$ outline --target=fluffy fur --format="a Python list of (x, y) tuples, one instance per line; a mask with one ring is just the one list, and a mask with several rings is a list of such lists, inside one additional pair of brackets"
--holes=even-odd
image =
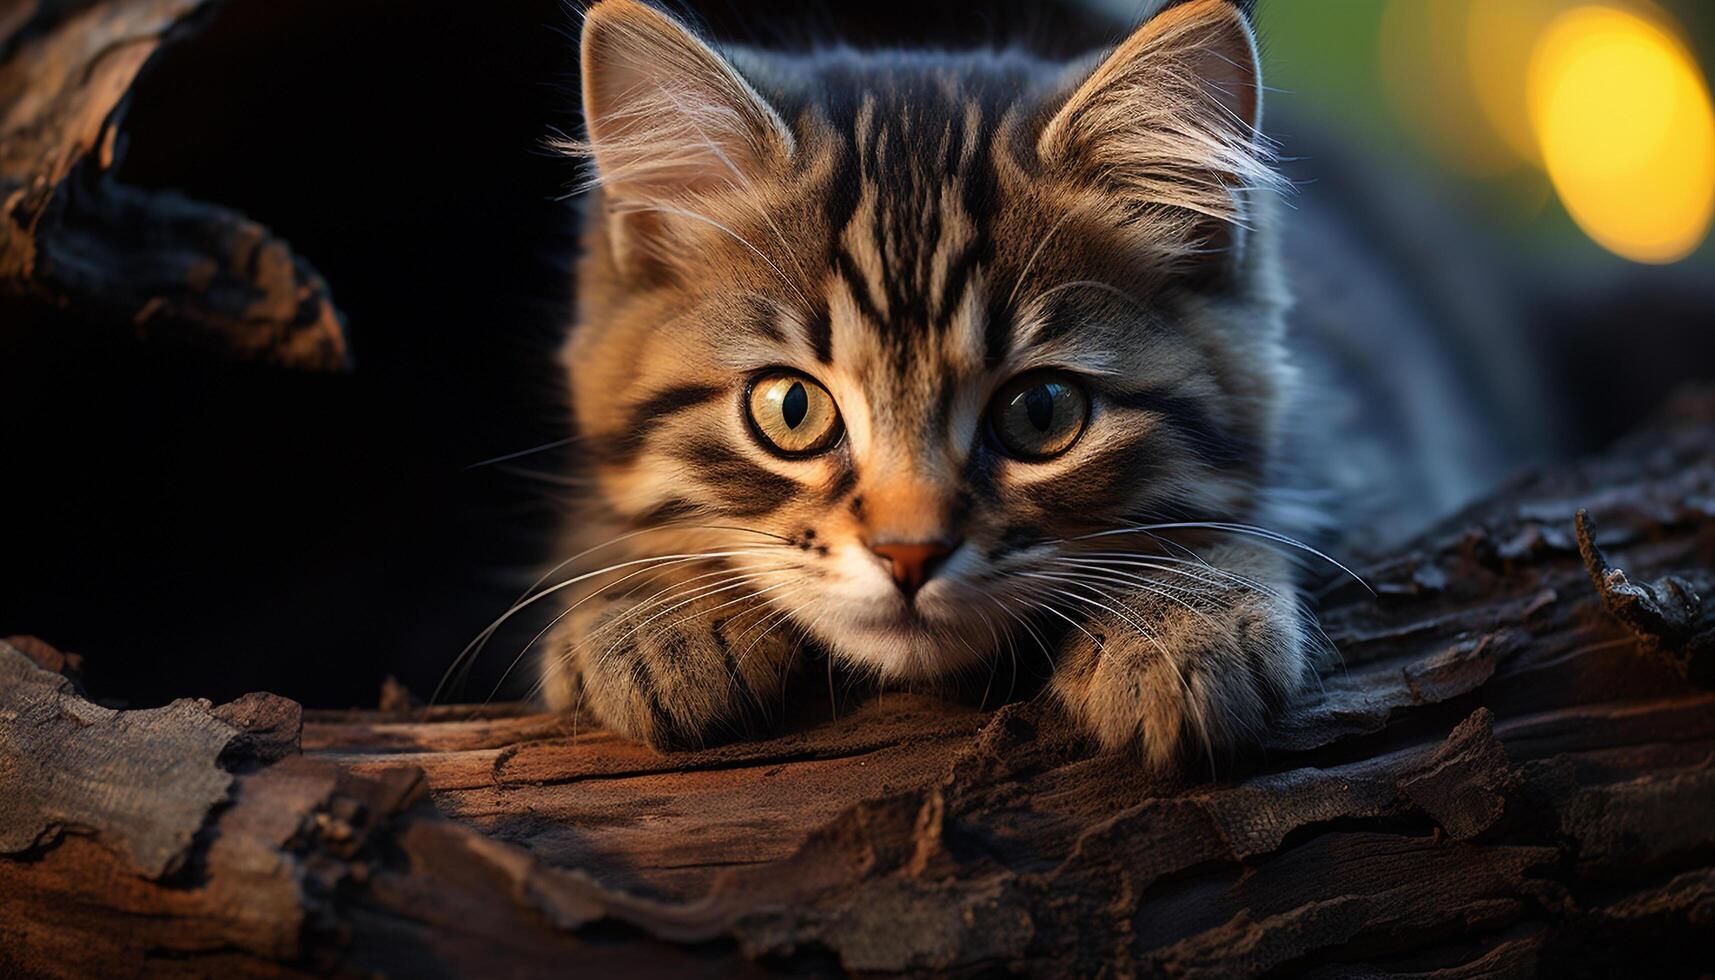
[[(1248, 525), (1268, 521), (1269, 478), (1293, 375), (1282, 342), (1283, 296), (1268, 216), (1278, 182), (1262, 137), (1255, 47), (1243, 16), (1222, 0), (1168, 6), (1107, 55), (1076, 66), (1046, 63), (1019, 52), (717, 52), (672, 19), (634, 0), (605, 0), (588, 13), (582, 37), (587, 142), (567, 145), (595, 165), (577, 320), (564, 356), (591, 475), (558, 574), (567, 601), (541, 660), (541, 687), (552, 705), (587, 708), (609, 726), (663, 748), (698, 744), (752, 731), (809, 645), (885, 679), (937, 678), (1033, 646), (1055, 661), (1051, 690), (1093, 737), (1159, 765), (1240, 743), (1305, 680), (1311, 644), (1279, 540)], [(1084, 432), (1065, 454), (1039, 463), (1008, 457), (988, 437), (984, 412), (1000, 385), (1039, 368), (1077, 378), (1093, 404)], [(846, 432), (832, 451), (800, 459), (769, 452), (745, 421), (746, 383), (775, 366), (813, 377), (836, 401)], [(956, 545), (914, 598), (897, 589), (872, 545), (926, 540)]]

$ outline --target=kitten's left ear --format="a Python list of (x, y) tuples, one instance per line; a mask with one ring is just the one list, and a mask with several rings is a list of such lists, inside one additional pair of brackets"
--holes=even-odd
[(1279, 183), (1260, 133), (1261, 86), (1255, 40), (1243, 15), (1229, 0), (1196, 0), (1168, 8), (1141, 26), (1079, 83), (1042, 129), (1037, 140), (1037, 153), (1049, 171), (1099, 186), (1113, 197), (1127, 222), (1148, 212), (1156, 229), (1186, 239), (1177, 245), (1190, 253), (1228, 246), (1247, 219), (1247, 191)]
[(790, 160), (794, 150), (791, 132), (772, 107), (723, 57), (678, 22), (639, 0), (603, 0), (586, 13), (581, 40), (583, 100), (589, 150), (614, 219), (620, 252), (644, 252), (671, 219), (663, 213), (682, 208), (699, 196), (729, 191), (742, 192), (754, 181)]

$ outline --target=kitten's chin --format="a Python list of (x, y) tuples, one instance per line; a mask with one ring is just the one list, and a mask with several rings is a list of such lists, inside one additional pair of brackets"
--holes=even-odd
[(983, 658), (989, 654), (987, 642), (980, 643), (960, 637), (956, 624), (942, 624), (927, 620), (902, 618), (896, 621), (828, 626), (816, 630), (819, 640), (836, 655), (849, 662), (875, 670), (884, 678), (909, 681), (940, 677)]

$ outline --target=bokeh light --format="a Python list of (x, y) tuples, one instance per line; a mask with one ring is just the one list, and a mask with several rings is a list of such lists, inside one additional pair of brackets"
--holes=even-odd
[(1378, 54), (1381, 79), (1387, 95), (1402, 117), (1411, 121), (1406, 131), (1445, 165), (1472, 178), (1492, 178), (1517, 169), (1524, 160), (1483, 121), (1476, 81), (1493, 82), (1475, 70), (1467, 40), (1474, 10), (1486, 6), (1484, 0), (1394, 0), (1385, 8), (1378, 32)]
[(1349, 0), (1261, 0), (1259, 20), (1273, 105), (1342, 127), (1358, 144), (1375, 148), (1377, 161), (1421, 167), (1419, 173), (1456, 185), (1475, 213), (1522, 244), (1569, 260), (1593, 252), (1588, 242), (1630, 261), (1666, 264), (1694, 254), (1708, 241), (1715, 214), (1715, 116), (1699, 51), (1707, 58), (1715, 31), (1715, 5), (1705, 0), (1388, 0), (1384, 3), (1354, 3)]
[(1639, 262), (1672, 262), (1692, 252), (1707, 234), (1715, 204), (1715, 119), (1705, 81), (1689, 52), (1666, 30), (1641, 16), (1614, 7), (1590, 6), (1569, 10), (1553, 20), (1537, 43), (1529, 71), (1529, 110), (1544, 166), (1570, 216), (1593, 240), (1618, 254)]
[(1466, 5), (1464, 44), (1470, 85), (1484, 120), (1518, 163), (1533, 164), (1541, 161), (1537, 138), (1529, 114), (1527, 95), (1529, 70), (1536, 41), (1555, 17), (1569, 5), (1563, 0), (1471, 0)]

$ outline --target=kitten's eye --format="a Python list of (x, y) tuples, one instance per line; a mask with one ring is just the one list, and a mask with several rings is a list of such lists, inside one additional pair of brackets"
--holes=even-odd
[(752, 383), (747, 398), (747, 406), (752, 427), (767, 445), (783, 455), (794, 457), (814, 454), (832, 447), (838, 440), (843, 430), (839, 413), (831, 396), (821, 385), (806, 376), (792, 372), (776, 371), (761, 376)]
[(990, 429), (996, 442), (1007, 454), (1029, 461), (1045, 460), (1066, 451), (1081, 435), (1089, 414), (1090, 402), (1083, 389), (1064, 375), (1038, 372), (1024, 375), (1009, 382), (999, 390), (989, 408)]

